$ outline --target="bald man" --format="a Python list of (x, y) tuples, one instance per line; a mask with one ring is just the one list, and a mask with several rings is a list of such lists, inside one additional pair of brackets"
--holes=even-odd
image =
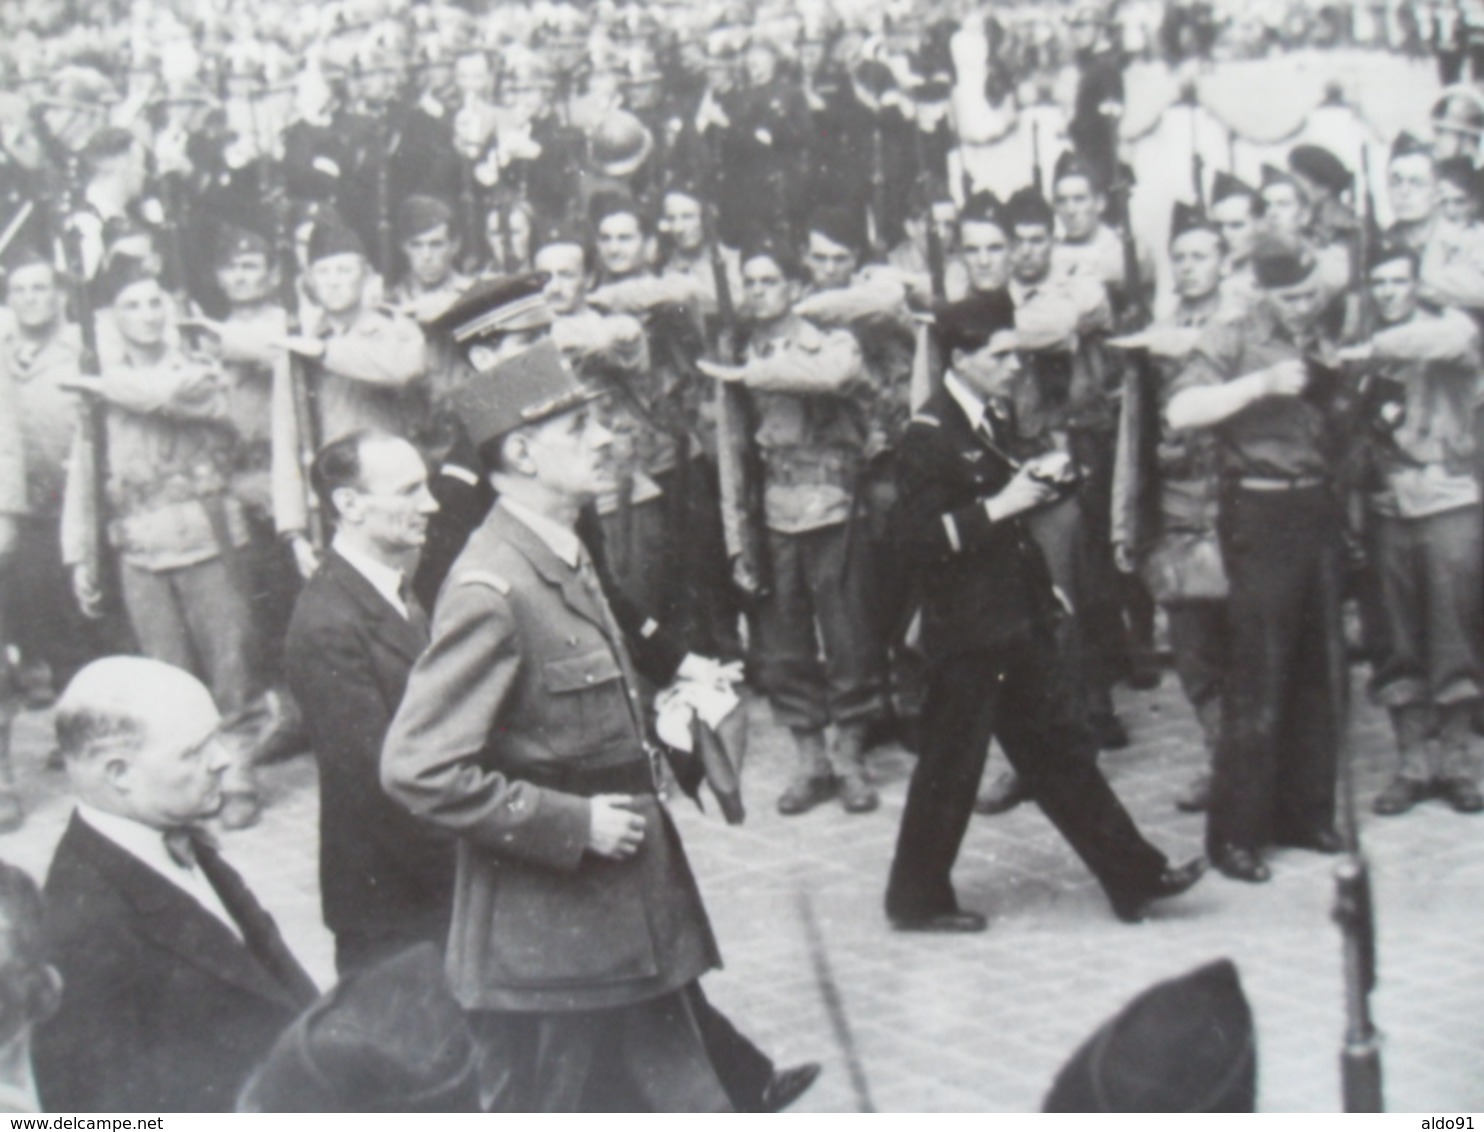
[(45, 1111), (231, 1111), (240, 1086), (283, 1028), (317, 996), (314, 984), (286, 948), (274, 922), (195, 824), (215, 814), (222, 804), (221, 777), (231, 760), (221, 740), (222, 721), (206, 687), (190, 674), (156, 660), (112, 656), (86, 666), (69, 684), (56, 709), (56, 732), (77, 806), (56, 852), (45, 883), (50, 953), (67, 987), (60, 1010), (36, 1035), (34, 1068)]

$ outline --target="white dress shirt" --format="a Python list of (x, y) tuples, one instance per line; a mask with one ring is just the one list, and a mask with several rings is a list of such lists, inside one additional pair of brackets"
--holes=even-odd
[(349, 545), (345, 539), (337, 535), (332, 542), (332, 549), (349, 563), (404, 619), (409, 618), (409, 610), (402, 596), (403, 572), (376, 560)]
[(198, 866), (183, 866), (172, 857), (166, 847), (163, 832), (130, 819), (79, 803), (77, 809), (78, 816), (101, 835), (135, 857), (197, 901), (202, 907), (222, 921), (238, 938), (242, 938), (242, 931), (226, 908), (217, 892)]

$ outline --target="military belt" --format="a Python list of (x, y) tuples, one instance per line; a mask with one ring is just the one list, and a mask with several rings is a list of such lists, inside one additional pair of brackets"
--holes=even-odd
[(578, 763), (536, 763), (511, 772), (512, 776), (539, 786), (570, 794), (587, 797), (610, 793), (649, 794), (656, 792), (653, 774), (648, 760), (640, 759), (620, 763), (591, 766)]

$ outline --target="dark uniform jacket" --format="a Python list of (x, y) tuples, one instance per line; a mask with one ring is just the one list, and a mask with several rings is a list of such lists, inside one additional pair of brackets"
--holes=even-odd
[(213, 849), (197, 844), (197, 862), (242, 930), (241, 940), (187, 893), (74, 815), (58, 846), (44, 888), (50, 956), (66, 985), (60, 1011), (35, 1035), (34, 1066), (43, 1108), (55, 1112), (117, 1112), (232, 1111), (238, 1090), (281, 1032), (318, 994), (312, 982), (286, 948), (273, 921), (238, 876)]
[(427, 642), (426, 622), (415, 624), (391, 606), (350, 563), (332, 549), (297, 601), (285, 648), (289, 688), (302, 707), (320, 773), (320, 881), (325, 923), (332, 931), (444, 943), (452, 897), (454, 851), (451, 837), (416, 820), (384, 794), (379, 781), (379, 758), (386, 731), (402, 698), (410, 669)]
[[(389, 793), (416, 814), (461, 835), (447, 963), (453, 992), (467, 1009), (548, 1012), (617, 1008), (673, 992), (720, 962), (714, 939), (675, 829), (653, 792), (637, 691), (626, 648), (610, 632), (603, 612), (578, 574), (515, 514), (497, 504), (455, 564), (437, 604), (431, 645), (416, 665), (383, 750), (382, 779)], [(587, 854), (591, 795), (632, 793), (648, 825), (638, 853), (622, 862)]]
[(1017, 518), (991, 523), (984, 502), (1001, 491), (1015, 473), (1010, 463), (977, 437), (961, 406), (942, 385), (909, 423), (898, 452), (898, 500), (889, 523), (896, 553), (911, 579), (922, 618), (921, 647), (931, 663), (962, 653), (984, 649), (1040, 623), (1053, 614), (1055, 600), (1045, 561)]

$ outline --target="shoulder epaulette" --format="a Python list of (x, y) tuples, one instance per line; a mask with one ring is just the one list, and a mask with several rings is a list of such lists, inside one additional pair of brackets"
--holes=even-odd
[(930, 427), (941, 427), (941, 421), (937, 416), (927, 413), (917, 413), (912, 416), (909, 423), (921, 424)]
[(482, 570), (468, 570), (460, 573), (457, 578), (456, 585), (481, 585), (489, 587), (504, 596), (508, 596), (511, 590), (511, 584), (503, 577), (490, 571)]

